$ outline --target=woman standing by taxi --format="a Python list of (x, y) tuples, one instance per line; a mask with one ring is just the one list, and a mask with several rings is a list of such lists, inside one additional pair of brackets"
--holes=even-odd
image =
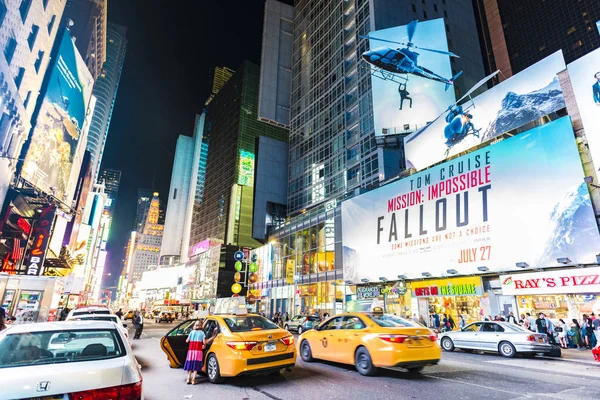
[(184, 370), (188, 371), (187, 384), (196, 384), (196, 378), (197, 372), (202, 370), (203, 362), (203, 349), (206, 344), (206, 340), (205, 335), (202, 329), (202, 322), (199, 320), (194, 323), (194, 330), (190, 332), (189, 336), (186, 340), (189, 344), (186, 360), (184, 366)]

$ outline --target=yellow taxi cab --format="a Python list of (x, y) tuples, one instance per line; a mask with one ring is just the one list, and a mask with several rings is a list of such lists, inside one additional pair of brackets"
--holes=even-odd
[(372, 312), (349, 313), (332, 317), (326, 320), (314, 329), (303, 333), (298, 339), (300, 355), (305, 362), (310, 362), (316, 359), (355, 365), (356, 369), (360, 374), (370, 376), (376, 374), (379, 367), (401, 367), (413, 372), (421, 371), (425, 366), (437, 364), (441, 357), (441, 349), (437, 342), (437, 336), (433, 331), (414, 322), (394, 315), (384, 314), (381, 309), (376, 309)]
[[(217, 304), (214, 313), (205, 317), (202, 329), (206, 334), (207, 345), (204, 351), (204, 359), (203, 370), (207, 375), (210, 382), (215, 383), (222, 382), (222, 378), (267, 373), (278, 373), (285, 369), (290, 369), (295, 366), (296, 352), (293, 335), (261, 316), (247, 313), (245, 303), (236, 310), (238, 301), (235, 297), (233, 310), (228, 304), (222, 305)], [(161, 346), (167, 355), (171, 366), (181, 366), (185, 361), (185, 353), (187, 353), (187, 343), (182, 347), (194, 323), (187, 321), (175, 328), (161, 340)], [(226, 304), (229, 299), (217, 299)]]

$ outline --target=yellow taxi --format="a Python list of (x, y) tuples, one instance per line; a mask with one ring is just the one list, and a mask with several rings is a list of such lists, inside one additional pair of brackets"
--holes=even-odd
[[(204, 359), (203, 370), (207, 375), (210, 382), (217, 383), (222, 382), (223, 378), (249, 374), (278, 373), (285, 369), (290, 369), (295, 366), (296, 356), (296, 350), (293, 336), (287, 331), (280, 328), (267, 319), (258, 315), (246, 314), (244, 305), (242, 312), (231, 313), (229, 307), (217, 307), (214, 313), (205, 317), (203, 327), (207, 342), (204, 352)], [(194, 320), (188, 320), (177, 326), (161, 340), (161, 346), (173, 368), (183, 365), (187, 351), (187, 344), (185, 340), (192, 328)], [(220, 313), (228, 309), (226, 313)]]
[(421, 371), (425, 366), (437, 364), (441, 357), (441, 349), (437, 342), (437, 335), (431, 330), (412, 321), (376, 310), (374, 312), (360, 313), (349, 313), (332, 317), (326, 320), (313, 330), (306, 331), (298, 338), (299, 350), (302, 359), (307, 363), (317, 359), (354, 365), (359, 374), (370, 376), (376, 374), (379, 367), (401, 367), (413, 372)]

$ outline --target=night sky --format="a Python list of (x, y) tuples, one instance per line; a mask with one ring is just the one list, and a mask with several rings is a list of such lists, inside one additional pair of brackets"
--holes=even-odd
[(168, 193), (176, 141), (179, 134), (192, 136), (195, 114), (201, 112), (212, 87), (212, 74), (215, 66), (225, 66), (236, 69), (245, 58), (258, 64), (260, 60), (264, 6), (264, 0), (234, 1), (198, 1), (182, 0), (176, 1), (150, 0), (108, 0), (108, 20), (128, 28), (128, 47), (101, 168), (112, 168), (123, 171), (114, 219), (107, 247), (108, 255), (105, 274), (110, 272), (112, 276), (105, 276), (104, 287), (116, 286), (121, 269), (124, 250), (134, 223), (138, 188), (148, 188), (158, 191), (163, 202)]

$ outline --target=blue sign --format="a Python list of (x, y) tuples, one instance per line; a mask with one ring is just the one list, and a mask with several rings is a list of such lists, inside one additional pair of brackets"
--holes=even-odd
[(244, 258), (244, 253), (241, 251), (236, 251), (234, 255), (234, 259), (237, 261), (242, 261)]

